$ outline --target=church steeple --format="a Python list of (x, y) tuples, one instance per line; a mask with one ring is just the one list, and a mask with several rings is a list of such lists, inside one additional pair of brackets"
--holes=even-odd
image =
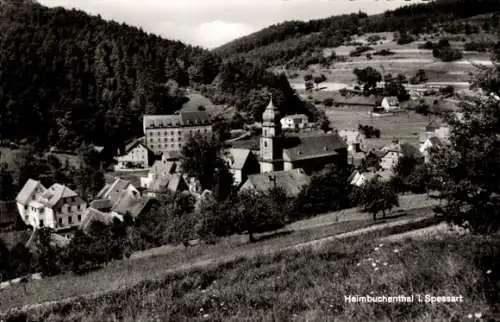
[(280, 138), (281, 134), (280, 113), (278, 108), (274, 105), (272, 95), (270, 101), (263, 114), (262, 119), (263, 119), (262, 126), (262, 135), (260, 139), (260, 158), (261, 172), (270, 172), (282, 169), (280, 165), (282, 162), (282, 154)]

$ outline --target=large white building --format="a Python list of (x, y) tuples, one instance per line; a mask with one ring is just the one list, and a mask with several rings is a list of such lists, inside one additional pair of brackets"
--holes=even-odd
[(197, 134), (208, 139), (212, 134), (212, 119), (209, 113), (205, 111), (187, 111), (172, 115), (144, 115), (143, 122), (143, 129), (145, 136), (145, 145), (156, 154), (160, 154), (169, 153), (173, 151), (180, 151), (189, 138)]
[(83, 213), (87, 207), (87, 204), (77, 193), (65, 186), (60, 184), (53, 184), (50, 188), (46, 188), (38, 181), (29, 179), (16, 197), (18, 211), (22, 219), (26, 224), (36, 228), (47, 227), (55, 229), (60, 229), (78, 226), (82, 220)]

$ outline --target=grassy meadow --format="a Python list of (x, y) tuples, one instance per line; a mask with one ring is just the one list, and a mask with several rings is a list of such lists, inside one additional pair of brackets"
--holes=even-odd
[[(408, 240), (382, 244), (371, 237), (358, 238), (330, 243), (317, 250), (307, 248), (275, 254), (259, 255), (250, 259), (237, 258), (229, 262), (172, 274), (157, 280), (144, 282), (128, 290), (119, 291), (89, 299), (78, 299), (46, 309), (36, 309), (27, 314), (12, 314), (6, 321), (229, 321), (472, 321), (469, 316), (493, 317), (498, 306), (498, 291), (500, 255), (500, 238), (462, 237), (449, 237), (445, 240)], [(463, 296), (464, 303), (427, 303), (421, 302), (390, 304), (346, 303), (344, 297), (350, 295), (365, 295), (408, 296), (415, 295), (450, 296)]]

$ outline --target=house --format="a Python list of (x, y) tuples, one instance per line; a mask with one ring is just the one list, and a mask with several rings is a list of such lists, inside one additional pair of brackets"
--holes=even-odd
[(268, 191), (275, 187), (282, 188), (288, 197), (297, 197), (301, 191), (303, 187), (309, 185), (310, 181), (310, 177), (301, 169), (293, 169), (291, 170), (279, 171), (256, 174), (251, 174), (242, 186), (239, 191), (251, 190), (256, 191)]
[(176, 174), (169, 174), (169, 175), (156, 178), (150, 183), (145, 192), (146, 196), (153, 198), (158, 197), (159, 194), (163, 193), (168, 191), (174, 194), (189, 190), (188, 185), (184, 177), (180, 174), (174, 173)]
[(422, 151), (423, 147), (423, 146), (426, 142), (428, 140), (433, 137), (434, 137), (438, 138), (441, 142), (443, 144), (449, 144), (450, 128), (446, 126), (442, 126), (438, 128), (428, 128), (433, 130), (434, 131), (429, 131), (421, 132), (419, 135), (419, 139), (420, 151)]
[(347, 130), (342, 130), (338, 133), (341, 138), (346, 142), (347, 146), (347, 150), (351, 153), (364, 151), (366, 147), (365, 146), (365, 136), (357, 130), (351, 129), (345, 129)]
[(92, 223), (97, 221), (107, 225), (111, 224), (116, 219), (123, 222), (123, 216), (119, 215), (115, 213), (110, 213), (102, 212), (94, 208), (89, 207), (85, 211), (83, 215), (83, 219), (79, 226), (79, 229), (87, 233), (90, 228)]
[(177, 168), (177, 163), (174, 161), (168, 161), (165, 159), (161, 159), (163, 160), (156, 161), (150, 169), (147, 177), (141, 177), (140, 182), (141, 187), (147, 189), (151, 184), (155, 180), (160, 178), (169, 176), (175, 173)]
[(281, 126), (283, 130), (290, 129), (294, 130), (306, 128), (308, 124), (308, 117), (304, 114), (296, 114), (292, 115), (289, 115), (284, 117), (280, 119)]
[(229, 169), (233, 176), (235, 185), (241, 185), (247, 178), (249, 174), (259, 173), (260, 167), (257, 159), (250, 149), (243, 149), (232, 148), (225, 150), (223, 156), (229, 167)]
[[(142, 197), (138, 189), (128, 181), (118, 178), (116, 178), (114, 182), (105, 185), (105, 186), (97, 195), (98, 201), (93, 201), (105, 206), (107, 211), (120, 215), (124, 215), (129, 214), (134, 218), (149, 210), (154, 203), (154, 201), (147, 197)], [(97, 204), (95, 209), (104, 212), (104, 209), (100, 208)], [(104, 201), (106, 200), (110, 201), (107, 203)], [(111, 205), (111, 209), (109, 209), (109, 205)]]
[(50, 188), (46, 189), (39, 181), (29, 179), (16, 197), (18, 212), (25, 223), (35, 228), (48, 227), (57, 230), (68, 228), (73, 228), (81, 223), (82, 219), (82, 215), (88, 204), (72, 190), (65, 186), (60, 184), (53, 184)]
[(151, 165), (154, 160), (155, 156), (153, 152), (143, 143), (142, 138), (129, 144), (125, 148), (125, 154), (119, 155), (117, 158), (118, 163), (116, 167), (117, 169), (138, 168), (147, 168)]
[(419, 151), (423, 154), (425, 163), (428, 163), (430, 160), (430, 152), (431, 148), (438, 148), (444, 146), (443, 142), (438, 137), (434, 136), (428, 139), (421, 145)]
[(381, 108), (383, 108), (385, 112), (392, 112), (396, 110), (399, 110), (400, 107), (398, 98), (394, 96), (390, 96), (388, 97), (384, 97), (382, 100), (381, 104)]
[(298, 134), (283, 134), (280, 122), (280, 112), (271, 99), (263, 114), (262, 133), (260, 140), (259, 160), (260, 166), (260, 172), (269, 172), (301, 168), (307, 173), (323, 169), (326, 165), (335, 164), (342, 166), (347, 164), (347, 145), (336, 132), (326, 134), (322, 132), (306, 132)]
[(400, 158), (405, 157), (413, 157), (417, 159), (423, 158), (423, 156), (418, 149), (414, 146), (408, 143), (404, 143), (400, 144), (399, 141), (391, 146), (383, 149), (384, 153), (383, 157), (381, 159), (380, 163), (380, 167), (384, 170), (392, 170), (398, 163)]
[(361, 187), (373, 180), (377, 180), (380, 182), (389, 182), (392, 176), (392, 171), (387, 170), (379, 171), (365, 171), (363, 172), (356, 170), (349, 179), (349, 183), (354, 186)]
[(206, 111), (191, 110), (189, 111), (182, 111), (178, 114), (170, 115), (144, 115), (143, 122), (143, 129), (146, 139), (145, 144), (157, 155), (181, 150), (184, 144), (188, 141), (189, 137), (197, 134), (208, 139), (212, 134), (212, 116)]

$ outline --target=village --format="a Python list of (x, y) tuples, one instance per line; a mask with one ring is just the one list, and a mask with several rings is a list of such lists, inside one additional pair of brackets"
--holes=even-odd
[[(199, 136), (208, 140), (212, 135), (213, 119), (209, 112), (191, 109), (182, 111), (174, 115), (145, 115), (143, 121), (144, 136), (129, 143), (123, 152), (116, 156), (115, 174), (122, 174), (111, 178), (93, 200), (86, 200), (68, 187), (56, 182), (48, 188), (33, 178), (27, 181), (17, 195), (15, 200), (18, 216), (34, 231), (45, 227), (50, 228), (67, 243), (77, 229), (86, 231), (94, 220), (107, 224), (117, 219), (122, 221), (126, 214), (135, 218), (150, 210), (162, 193), (187, 194), (196, 198), (196, 210), (204, 198), (212, 193), (209, 189), (203, 191), (198, 178), (190, 177), (183, 172), (181, 161), (182, 148), (191, 136)], [(248, 139), (248, 135), (241, 135), (235, 139), (229, 139), (222, 153), (233, 177), (234, 183), (238, 190), (267, 191), (277, 186), (285, 190), (289, 197), (297, 197), (303, 188), (310, 182), (313, 175), (331, 164), (340, 167), (352, 166), (353, 171), (346, 183), (360, 188), (372, 181), (389, 182), (400, 159), (405, 156), (429, 162), (429, 150), (433, 147), (439, 147), (448, 144), (449, 128), (444, 124), (439, 125), (429, 124), (423, 132), (419, 133), (419, 141), (417, 145), (393, 138), (392, 144), (378, 148), (367, 149), (367, 139), (362, 128), (334, 129), (324, 132), (311, 122), (306, 115), (292, 115), (282, 116), (271, 98), (262, 116), (261, 133), (258, 137)], [(378, 110), (387, 113), (398, 113), (402, 110), (396, 97), (384, 97)], [(97, 151), (102, 151), (105, 147), (93, 147)]]

